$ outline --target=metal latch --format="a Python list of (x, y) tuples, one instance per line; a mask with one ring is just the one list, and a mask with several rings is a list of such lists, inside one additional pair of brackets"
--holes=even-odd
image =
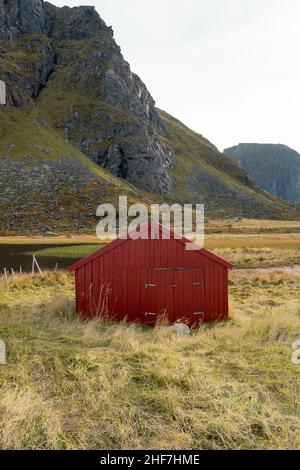
[(155, 316), (156, 314), (157, 313), (145, 312), (144, 316), (146, 317), (149, 316)]
[(145, 288), (156, 287), (156, 284), (152, 284), (146, 283), (145, 286)]
[(201, 316), (205, 316), (205, 312), (193, 312), (193, 315)]

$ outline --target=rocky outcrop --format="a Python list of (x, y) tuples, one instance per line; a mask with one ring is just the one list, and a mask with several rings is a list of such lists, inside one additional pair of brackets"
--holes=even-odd
[(253, 181), (267, 191), (293, 203), (300, 203), (300, 154), (285, 145), (265, 144), (256, 144), (244, 143), (224, 150), (224, 153), (228, 155), (240, 164), (240, 166), (246, 170)]
[(110, 183), (89, 171), (83, 164), (74, 158), (62, 157), (55, 160), (47, 160), (34, 163), (28, 155), (23, 162), (12, 161), (8, 159), (0, 160), (0, 186), (1, 190), (0, 209), (0, 233), (24, 233), (24, 231), (35, 231), (38, 226), (38, 231), (59, 230), (65, 226), (74, 231), (92, 229), (96, 224), (95, 209), (99, 204), (109, 201)]
[[(0, 12), (0, 23), (3, 29), (2, 37), (17, 41), (3, 42), (2, 53), (11, 62), (12, 50), (18, 49), (19, 53), (16, 66), (2, 71), (0, 66), (0, 74), (7, 84), (8, 105), (19, 106), (30, 104), (30, 99), (36, 99), (46, 84), (49, 90), (45, 90), (45, 94), (52, 93), (54, 106), (60, 107), (58, 100), (62, 95), (71, 97), (77, 94), (85, 98), (83, 104), (74, 96), (74, 106), (61, 113), (56, 113), (55, 127), (64, 130), (67, 140), (72, 140), (80, 149), (94, 161), (119, 177), (127, 180), (142, 189), (159, 194), (167, 194), (172, 188), (172, 168), (175, 162), (174, 152), (162, 139), (168, 133), (156, 110), (154, 100), (141, 80), (131, 72), (129, 64), (124, 60), (119, 47), (114, 41), (112, 29), (105, 24), (93, 7), (58, 8), (46, 2), (26, 0), (21, 9), (19, 1), (2, 2)], [(51, 81), (48, 77), (54, 72)], [(87, 106), (92, 111), (86, 112)]]
[(0, 63), (0, 76), (6, 82), (7, 106), (19, 106), (31, 105), (38, 96), (45, 86), (55, 66), (56, 60), (56, 55), (54, 47), (52, 43), (47, 37), (40, 35), (28, 35), (17, 41), (17, 43), (4, 42), (1, 46), (1, 55), (4, 62)]
[(102, 30), (109, 34), (113, 35), (112, 29), (106, 26), (105, 22), (100, 17), (93, 6), (83, 6), (70, 8), (66, 6), (61, 8), (58, 8), (48, 2), (44, 2), (44, 26), (47, 36), (59, 41), (70, 40), (82, 40), (95, 38)]
[[(133, 144), (120, 141), (120, 145), (116, 142), (107, 148), (98, 158), (99, 164), (116, 176), (126, 180), (130, 174), (130, 181), (138, 187), (146, 189), (149, 188), (155, 188), (157, 193), (165, 194), (172, 184), (171, 176), (171, 172), (174, 162), (174, 154), (168, 146), (151, 134), (152, 130), (150, 127), (149, 132), (145, 129), (143, 134), (139, 133), (139, 139)], [(130, 130), (128, 130), (126, 135), (130, 135)]]
[[(196, 201), (199, 196), (199, 187), (201, 192), (201, 200), (205, 206), (205, 210), (209, 213), (217, 211), (225, 216), (260, 218), (268, 219), (273, 217), (274, 209), (271, 204), (261, 204), (263, 197), (257, 192), (255, 204), (251, 192), (241, 191), (241, 187), (231, 186), (227, 184), (216, 175), (198, 166), (194, 166), (192, 170), (192, 175), (186, 180), (186, 193), (191, 201)], [(238, 201), (234, 208), (232, 205), (232, 201)], [(213, 196), (212, 195), (212, 187), (213, 189)]]
[(25, 34), (32, 34), (37, 33), (44, 34), (46, 33), (45, 20), (45, 16), (43, 4), (43, 0), (0, 0), (0, 38), (8, 39), (12, 40)]

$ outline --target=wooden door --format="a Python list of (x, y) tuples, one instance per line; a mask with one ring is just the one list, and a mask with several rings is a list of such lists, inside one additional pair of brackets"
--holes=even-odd
[(141, 287), (142, 291), (141, 296), (141, 322), (148, 324), (155, 324), (161, 316), (165, 315), (170, 323), (174, 321), (174, 290), (173, 285), (174, 276), (172, 270), (148, 269), (146, 276), (145, 281)]
[(203, 269), (201, 268), (195, 268), (183, 270), (178, 270), (174, 271), (174, 321), (178, 321), (181, 320), (186, 322), (191, 326), (195, 326), (205, 320), (205, 313), (204, 309), (205, 301), (204, 297), (205, 293), (204, 276)]

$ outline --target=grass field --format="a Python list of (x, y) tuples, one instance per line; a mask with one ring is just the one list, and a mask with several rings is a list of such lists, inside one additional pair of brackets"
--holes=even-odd
[[(281, 221), (233, 220), (227, 221), (209, 221), (206, 226), (208, 232), (205, 236), (205, 247), (233, 263), (236, 267), (243, 268), (276, 267), (300, 265), (300, 223), (296, 221)], [(0, 247), (3, 251), (5, 245), (14, 252), (16, 246), (24, 246), (23, 255), (32, 256), (33, 252), (41, 260), (48, 258), (51, 267), (61, 260), (67, 263), (84, 257), (104, 246), (94, 235), (67, 235), (51, 237), (0, 237)], [(13, 258), (11, 264), (15, 266), (19, 263), (13, 252)], [(9, 256), (4, 266), (9, 267)], [(40, 248), (34, 249), (35, 244)], [(30, 250), (25, 250), (27, 245)], [(43, 245), (47, 245), (44, 250)]]
[[(255, 268), (276, 267), (300, 265), (300, 249), (287, 249), (289, 250), (270, 248), (246, 248), (212, 248), (213, 252), (230, 262), (237, 268)], [(76, 258), (80, 259), (100, 249), (103, 245), (81, 245), (77, 246), (48, 248), (35, 253), (40, 258), (52, 256), (63, 259), (64, 258)]]
[(206, 233), (245, 233), (247, 234), (254, 233), (258, 234), (263, 233), (298, 233), (300, 230), (300, 220), (293, 221), (289, 220), (245, 219), (236, 218), (234, 219), (210, 220), (206, 221)]
[[(297, 449), (300, 445), (300, 367), (291, 363), (291, 343), (300, 338), (300, 273), (279, 269), (288, 266), (300, 265), (300, 235), (297, 224), (265, 221), (258, 230), (258, 221), (233, 221), (228, 225), (217, 221), (206, 237), (206, 246), (240, 268), (278, 267), (277, 271), (233, 271), (230, 275), (230, 318), (227, 322), (200, 327), (189, 336), (176, 335), (163, 325), (150, 329), (138, 325), (114, 324), (99, 320), (84, 322), (77, 320), (74, 310), (74, 277), (62, 271), (46, 272), (45, 276), (24, 274), (9, 278), (8, 283), (0, 276), (0, 338), (7, 344), (7, 365), (0, 367), (0, 448), (10, 449)], [(101, 247), (94, 236), (14, 238), (14, 244), (34, 245), (66, 244), (71, 246), (51, 246), (36, 252), (39, 259), (50, 257), (65, 259), (85, 256)], [(0, 243), (11, 243), (11, 238)]]
[[(247, 235), (249, 236), (249, 240), (253, 240), (253, 236), (259, 235), (260, 240), (266, 239), (266, 243), (270, 243), (273, 239), (278, 241), (284, 235), (284, 240), (287, 240), (286, 234), (294, 234), (296, 242), (300, 247), (300, 221), (251, 219), (210, 219), (206, 218), (205, 223), (205, 231), (207, 235), (207, 240), (211, 239), (213, 244), (215, 240), (224, 239), (230, 240), (233, 236), (238, 240), (247, 240)], [(86, 234), (74, 234), (71, 233), (52, 236), (37, 235), (33, 236), (0, 236), (0, 244), (47, 244), (52, 243), (56, 245), (60, 244), (96, 244), (100, 242), (97, 238), (94, 233)], [(273, 236), (266, 237), (268, 234)]]
[[(205, 247), (234, 264), (235, 267), (241, 268), (274, 267), (300, 265), (300, 234), (291, 234), (271, 235), (267, 234), (253, 235), (247, 235), (237, 234), (233, 235), (215, 234), (213, 235), (206, 235), (205, 242)], [(80, 259), (98, 250), (105, 245), (97, 244), (81, 244), (83, 245), (68, 246), (49, 248), (41, 250), (36, 253), (38, 257), (76, 258)]]
[(205, 247), (209, 249), (220, 248), (262, 248), (285, 249), (300, 249), (300, 234), (294, 233), (259, 234), (226, 234), (222, 233), (220, 234), (209, 234), (205, 236)]
[(300, 266), (300, 249), (286, 249), (264, 248), (218, 248), (213, 250), (214, 253), (222, 257), (232, 263), (237, 268), (260, 268), (283, 267)]
[(244, 276), (238, 272), (232, 272), (230, 283), (230, 320), (224, 323), (202, 327), (190, 336), (178, 336), (162, 326), (152, 329), (129, 325), (111, 324), (99, 321), (81, 322), (75, 317), (73, 304), (74, 292), (72, 276), (62, 272), (50, 273), (44, 277), (25, 275), (9, 279), (8, 285), (1, 278), (0, 291), (0, 338), (6, 341), (8, 354), (7, 366), (0, 366), (0, 448), (46, 449), (135, 449), (140, 448), (179, 449), (295, 449), (300, 447), (300, 433), (299, 420), (300, 366), (291, 364), (291, 343), (300, 336), (300, 276), (283, 273)]
[(68, 246), (60, 247), (48, 248), (37, 252), (36, 255), (40, 257), (44, 257), (53, 256), (63, 258), (77, 258), (79, 259), (89, 255), (105, 246), (104, 244), (91, 244), (89, 245)]

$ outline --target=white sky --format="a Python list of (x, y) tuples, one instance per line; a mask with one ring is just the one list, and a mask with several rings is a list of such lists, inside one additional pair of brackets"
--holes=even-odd
[(131, 67), (144, 81), (159, 107), (165, 110), (208, 138), (221, 149), (243, 142), (262, 142), (286, 144), (300, 152), (300, 0), (95, 0), (49, 0), (58, 6), (94, 5), (107, 24), (113, 26), (115, 38)]

